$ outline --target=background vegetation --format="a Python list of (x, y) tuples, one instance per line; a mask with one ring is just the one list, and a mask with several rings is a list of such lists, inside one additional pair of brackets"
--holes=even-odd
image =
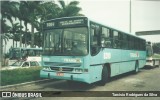
[(1, 75), (1, 86), (14, 84), (26, 82), (38, 80), (40, 80), (40, 75), (39, 77), (40, 73), (41, 67), (32, 67), (30, 68), (17, 69), (9, 70), (2, 70), (0, 71)]
[[(153, 43), (153, 52), (160, 55), (160, 43)], [(160, 58), (160, 57), (159, 56), (159, 58)]]
[[(0, 1), (1, 5), (1, 13), (0, 11), (1, 17), (1, 26), (0, 45), (1, 48), (0, 53), (3, 58), (4, 56), (3, 51), (5, 47), (8, 40), (9, 39), (13, 39), (13, 47), (17, 47), (17, 42), (21, 43), (20, 44), (20, 47), (25, 47), (28, 45), (32, 46), (30, 47), (34, 47), (36, 46), (40, 47), (43, 45), (42, 44), (41, 23), (44, 21), (60, 17), (78, 16), (82, 16), (84, 15), (80, 14), (81, 9), (82, 8), (78, 7), (79, 2), (78, 1), (74, 1), (68, 2), (67, 3), (62, 0), (56, 0), (56, 2), (54, 1)], [(28, 27), (30, 24), (30, 31)], [(2, 60), (2, 58), (0, 61), (1, 64)], [(11, 25), (7, 24), (10, 23)]]

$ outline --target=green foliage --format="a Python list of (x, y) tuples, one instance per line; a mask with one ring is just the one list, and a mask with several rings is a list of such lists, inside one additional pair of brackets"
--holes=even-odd
[(61, 7), (60, 6), (60, 11), (58, 17), (63, 17), (76, 16), (84, 16), (78, 12), (82, 11), (81, 10), (81, 9), (82, 8), (78, 7), (79, 1), (71, 1), (67, 6), (63, 0), (59, 0), (60, 5)]
[(42, 41), (43, 37), (41, 32), (37, 32), (33, 35), (36, 37), (34, 40), (35, 45), (39, 46), (37, 47), (42, 47)]
[[(35, 31), (33, 30), (36, 28), (38, 32), (42, 32), (40, 23), (43, 21), (44, 21), (60, 17), (79, 16), (84, 16), (78, 12), (82, 11), (80, 7), (78, 7), (79, 2), (77, 1), (71, 1), (70, 3), (66, 4), (67, 3), (63, 0), (59, 0), (58, 4), (53, 1), (2, 1), (1, 4), (2, 5), (1, 9), (1, 13), (2, 31), (0, 31), (4, 34), (3, 39), (8, 40), (6, 39), (11, 38), (6, 34), (3, 33), (8, 33), (13, 35), (12, 37), (13, 41), (20, 41), (20, 43), (31, 44), (31, 47), (33, 47), (33, 45), (41, 46), (42, 43), (38, 43), (34, 41), (36, 40), (34, 39), (39, 38), (38, 40), (42, 41), (42, 38), (40, 37), (34, 36)], [(31, 28), (31, 32), (28, 32), (28, 28), (27, 26), (29, 23), (32, 27)], [(12, 25), (11, 27), (7, 25), (6, 20), (9, 20)], [(13, 18), (18, 19), (19, 19), (18, 23), (13, 22)], [(24, 23), (25, 27), (25, 33), (22, 29), (22, 23)], [(25, 35), (24, 34), (22, 38), (21, 36), (23, 33), (26, 34), (30, 33), (29, 36)]]
[(31, 68), (18, 69), (8, 70), (4, 70), (0, 71), (1, 75), (1, 86), (14, 84), (26, 82), (38, 80), (40, 79), (40, 71), (41, 67), (33, 67)]
[(153, 52), (156, 53), (160, 54), (160, 43), (153, 43)]

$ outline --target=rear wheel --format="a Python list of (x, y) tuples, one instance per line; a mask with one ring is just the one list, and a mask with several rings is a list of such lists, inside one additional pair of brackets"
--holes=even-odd
[(103, 67), (102, 74), (102, 78), (100, 82), (99, 81), (99, 85), (103, 86), (108, 82), (109, 78), (109, 72), (107, 67)]
[(137, 60), (135, 66), (135, 71), (133, 72), (138, 73), (139, 71), (139, 65)]

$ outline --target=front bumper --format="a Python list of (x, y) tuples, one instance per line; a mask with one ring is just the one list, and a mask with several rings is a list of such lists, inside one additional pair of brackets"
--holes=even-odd
[(40, 77), (43, 78), (58, 79), (70, 80), (84, 82), (89, 84), (93, 82), (90, 81), (90, 75), (87, 73), (63, 73), (63, 76), (57, 76), (57, 72), (51, 71), (41, 70), (40, 73)]

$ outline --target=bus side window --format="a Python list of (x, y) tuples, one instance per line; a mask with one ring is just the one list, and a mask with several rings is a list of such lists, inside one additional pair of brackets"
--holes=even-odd
[(142, 46), (142, 48), (141, 49), (145, 51), (146, 49), (146, 41), (145, 40), (141, 40), (143, 41)]
[(99, 26), (94, 26), (96, 27), (91, 27), (91, 31), (90, 29), (91, 35), (91, 55), (96, 55), (100, 50), (99, 45), (100, 47), (100, 30)]
[(101, 43), (102, 47), (105, 47), (110, 48), (111, 46), (111, 40), (112, 42), (111, 36), (110, 29), (103, 27), (102, 26), (102, 30)]
[(134, 50), (135, 50), (134, 43), (135, 45), (135, 41), (133, 35), (131, 38), (131, 46), (133, 47), (130, 47)]
[(118, 41), (119, 45), (119, 48), (123, 49), (123, 34), (120, 32), (118, 32), (118, 39), (119, 43)]
[(92, 40), (91, 45), (93, 46), (97, 46), (97, 39), (95, 29), (91, 28), (91, 42)]
[(128, 49), (128, 40), (127, 39), (128, 35), (124, 34), (123, 33), (122, 45), (122, 49)]
[(129, 45), (128, 43), (128, 47), (131, 51), (133, 43), (132, 41), (132, 37), (130, 36), (128, 36), (128, 41)]
[(120, 48), (119, 36), (118, 31), (113, 31), (113, 48)]

